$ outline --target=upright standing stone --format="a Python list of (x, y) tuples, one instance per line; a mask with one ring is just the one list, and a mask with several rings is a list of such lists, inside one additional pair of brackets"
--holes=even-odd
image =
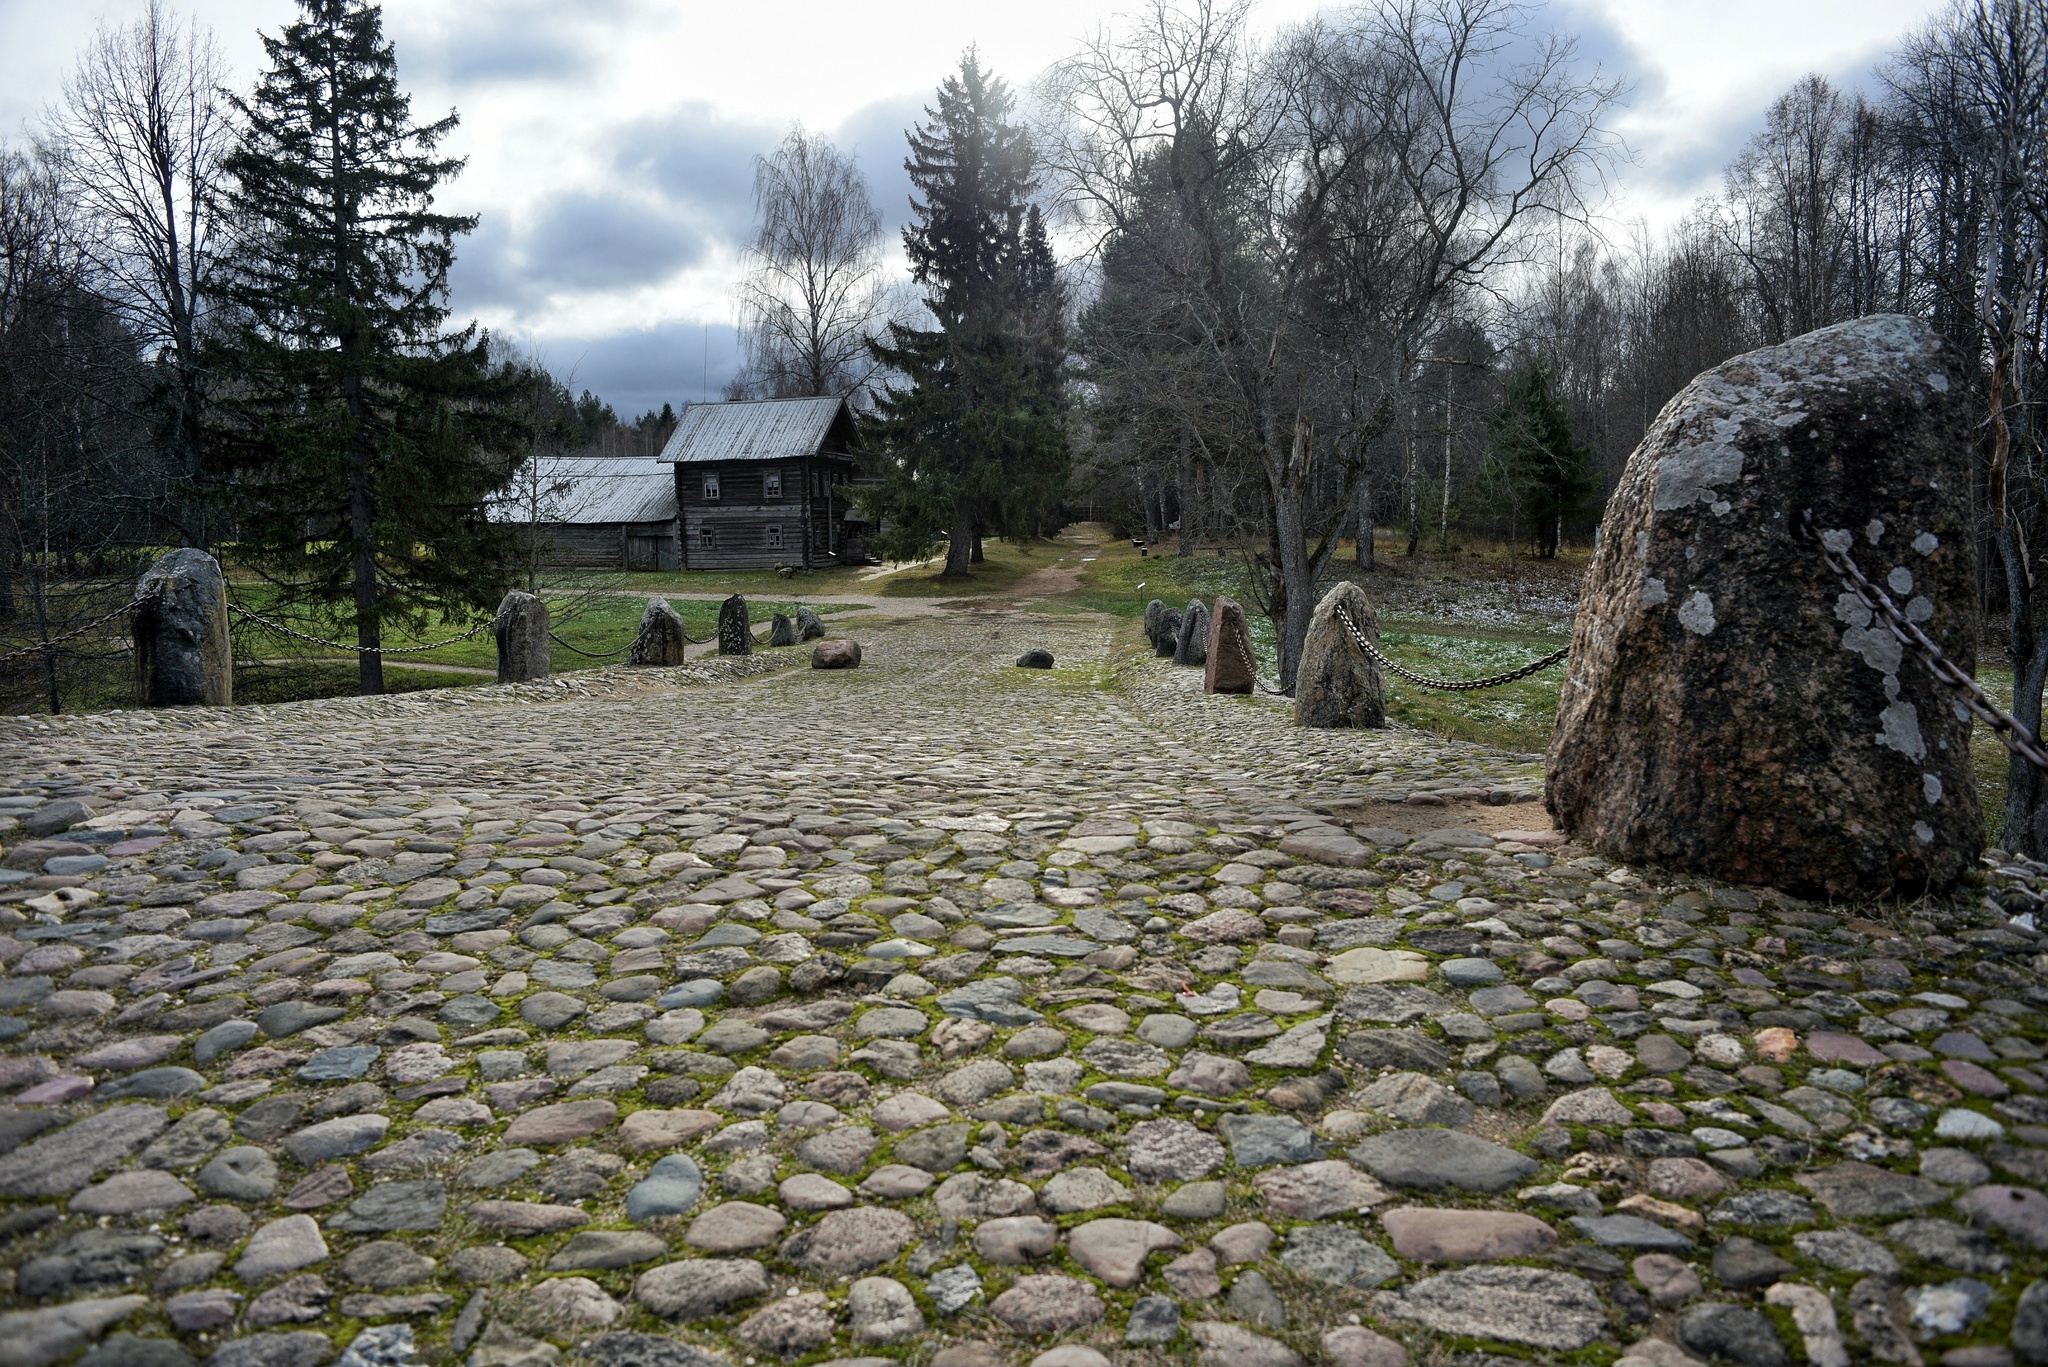
[(686, 662), (687, 637), (683, 620), (666, 600), (658, 597), (649, 600), (628, 656), (628, 664), (639, 666), (679, 665)]
[(773, 615), (768, 646), (773, 647), (786, 647), (798, 644), (792, 620), (786, 615), (778, 612)]
[(1156, 650), (1159, 642), (1161, 625), (1168, 610), (1167, 605), (1161, 600), (1156, 598), (1147, 602), (1144, 614), (1144, 630), (1148, 641)]
[(1169, 608), (1161, 616), (1158, 632), (1153, 642), (1156, 658), (1170, 658), (1176, 653), (1178, 640), (1183, 623), (1182, 613)]
[(1198, 667), (1205, 663), (1210, 620), (1208, 609), (1198, 600), (1191, 600), (1183, 613), (1173, 656), (1173, 664), (1181, 666)]
[(1357, 646), (1339, 612), (1346, 613), (1372, 644), (1378, 645), (1377, 619), (1361, 587), (1345, 581), (1334, 586), (1318, 604), (1309, 627), (1296, 679), (1295, 720), (1300, 727), (1382, 729), (1386, 724), (1383, 680), (1377, 665)]
[(751, 622), (747, 602), (741, 594), (733, 594), (722, 603), (719, 612), (717, 634), (719, 655), (748, 655), (752, 653)]
[(136, 596), (145, 600), (131, 612), (131, 627), (135, 648), (138, 694), (145, 707), (198, 705), (227, 706), (232, 703), (232, 671), (225, 581), (217, 561), (199, 549), (184, 548), (163, 555), (141, 576)]
[(826, 634), (826, 627), (818, 613), (808, 606), (798, 606), (795, 620), (799, 642), (807, 642), (823, 638)]
[(1247, 620), (1241, 606), (1229, 597), (1219, 595), (1215, 601), (1206, 648), (1203, 685), (1206, 693), (1252, 693), (1256, 685), (1255, 658)]
[(1902, 316), (1880, 314), (1735, 358), (1700, 376), (1666, 406), (1626, 466), (1584, 586), (1548, 762), (1546, 803), (1562, 828), (1610, 857), (1832, 897), (1905, 896), (1950, 885), (1975, 862), (1985, 830), (1969, 763), (1969, 722), (1950, 695), (1840, 583), (1800, 528), (1806, 509), (1827, 544), (1850, 555), (1963, 670), (1973, 669), (1975, 629), (1968, 504), (1970, 436), (1957, 364), (1929, 326)]
[(493, 631), (497, 645), (497, 682), (502, 684), (546, 679), (550, 671), (549, 613), (545, 602), (535, 595), (513, 590), (504, 597), (493, 620)]

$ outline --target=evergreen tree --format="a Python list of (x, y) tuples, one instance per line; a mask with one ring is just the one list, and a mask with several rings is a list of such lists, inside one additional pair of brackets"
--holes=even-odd
[(1049, 530), (1066, 475), (1061, 372), (1064, 352), (1064, 301), (1044, 225), (1027, 201), (1036, 187), (1033, 150), (1025, 130), (1009, 122), (1014, 100), (1003, 82), (984, 73), (971, 52), (942, 86), (924, 124), (910, 132), (913, 223), (904, 229), (905, 250), (936, 329), (890, 325), (888, 341), (872, 343), (877, 360), (909, 382), (885, 388), (878, 404), (878, 433), (887, 464), (886, 498), (893, 528), (886, 549), (901, 558), (922, 555), (943, 535), (950, 537), (944, 577), (967, 575), (976, 539), (985, 530), (1017, 538)]
[(1563, 399), (1555, 393), (1548, 370), (1538, 362), (1518, 368), (1509, 378), (1493, 418), (1496, 453), (1529, 521), (1538, 557), (1555, 558), (1564, 524), (1580, 516), (1593, 490), (1589, 449), (1573, 441), (1569, 415)]
[(510, 534), (483, 517), (485, 498), (507, 477), (515, 439), (506, 389), (474, 327), (445, 331), (447, 280), (456, 237), (473, 229), (476, 219), (434, 212), (434, 191), (463, 164), (435, 152), (457, 117), (413, 123), (377, 5), (361, 0), (300, 0), (300, 18), (264, 43), (270, 64), (250, 98), (236, 100), (245, 132), (227, 162), (237, 234), (228, 294), (234, 313), (220, 370), (237, 376), (219, 436), (237, 498), (237, 540), (292, 593), (355, 628), (361, 692), (382, 693), (382, 627), (387, 618), (425, 627), (431, 610), (451, 618), (489, 610), (514, 553)]

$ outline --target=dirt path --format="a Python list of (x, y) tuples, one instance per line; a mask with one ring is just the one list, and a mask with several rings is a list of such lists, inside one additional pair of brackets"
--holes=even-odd
[(1010, 603), (1019, 604), (1075, 593), (1080, 589), (1085, 566), (1110, 539), (1108, 528), (1100, 523), (1082, 523), (1073, 525), (1060, 533), (1056, 540), (1070, 547), (1059, 559), (1024, 576), (1002, 597)]

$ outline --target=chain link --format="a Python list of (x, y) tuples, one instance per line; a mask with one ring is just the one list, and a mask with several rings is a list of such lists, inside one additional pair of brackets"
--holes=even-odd
[(1246, 639), (1239, 637), (1236, 633), (1224, 632), (1222, 634), (1229, 640), (1241, 663), (1250, 677), (1255, 689), (1269, 696), (1286, 696), (1286, 689), (1267, 688), (1259, 678), (1257, 661), (1246, 644)]
[(583, 650), (566, 641), (554, 632), (550, 631), (550, 640), (575, 654), (591, 659), (603, 659), (622, 654), (632, 649), (635, 642), (629, 642), (625, 645), (608, 652), (598, 653)]
[(383, 655), (400, 655), (424, 653), (467, 641), (491, 627), (493, 623), (487, 619), (463, 634), (435, 643), (404, 648), (368, 647), (335, 641), (311, 635), (267, 618), (231, 602), (229, 606), (234, 613), (275, 633), (310, 644), (351, 653), (373, 653)]
[(1570, 646), (1562, 647), (1550, 654), (1514, 670), (1474, 680), (1449, 680), (1432, 678), (1409, 670), (1386, 656), (1370, 642), (1347, 608), (1340, 605), (1335, 609), (1339, 619), (1360, 651), (1381, 667), (1416, 685), (1435, 690), (1457, 692), (1483, 690), (1501, 686), (1535, 674), (1564, 660), (1570, 653)]
[(18, 649), (0, 656), (0, 666), (9, 665), (16, 661), (43, 654), (59, 644), (85, 635), (113, 620), (161, 598), (165, 590), (160, 586), (79, 626), (39, 643)]
[(2009, 750), (2043, 772), (2048, 772), (2048, 756), (2033, 733), (1990, 699), (1976, 679), (1949, 660), (1939, 646), (1902, 612), (1889, 594), (1866, 578), (1845, 547), (1839, 550), (1829, 544), (1828, 535), (1815, 530), (1810, 508), (1804, 515), (1805, 532), (1814, 539), (1822, 557), (1846, 589), (1940, 680), (1961, 695), (1964, 705), (1989, 726)]

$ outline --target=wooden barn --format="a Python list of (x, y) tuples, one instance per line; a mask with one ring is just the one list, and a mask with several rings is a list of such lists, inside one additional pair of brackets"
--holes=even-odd
[(535, 535), (541, 542), (543, 558), (552, 565), (618, 570), (675, 570), (682, 567), (678, 534), (676, 488), (669, 464), (656, 457), (562, 456), (545, 461), (537, 475), (543, 489), (537, 508), (523, 506), (517, 490), (505, 491), (490, 512), (493, 520), (517, 524), (520, 536)]
[(847, 550), (847, 487), (855, 476), (853, 416), (843, 397), (694, 404), (685, 409), (660, 459), (673, 467), (672, 493), (680, 530), (681, 564), (688, 569), (763, 569), (786, 565), (809, 568), (838, 564)]

